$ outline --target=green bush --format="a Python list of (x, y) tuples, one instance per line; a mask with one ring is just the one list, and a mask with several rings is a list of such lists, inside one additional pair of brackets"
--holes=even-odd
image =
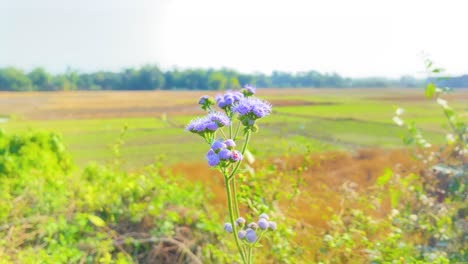
[(206, 191), (199, 185), (186, 182), (164, 170), (161, 163), (154, 164), (138, 172), (129, 173), (113, 167), (91, 164), (80, 173), (72, 170), (72, 163), (58, 135), (38, 132), (29, 132), (22, 135), (11, 135), (1, 132), (0, 137), (0, 254), (0, 263), (97, 263), (170, 262), (179, 260), (186, 263), (208, 258), (215, 262), (223, 262), (222, 248), (226, 246), (218, 243), (219, 227), (218, 215), (210, 207)]

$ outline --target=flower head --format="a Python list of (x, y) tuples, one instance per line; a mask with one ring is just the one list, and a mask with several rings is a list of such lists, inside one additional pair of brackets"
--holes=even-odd
[(212, 112), (208, 114), (208, 116), (209, 120), (216, 123), (219, 127), (228, 126), (230, 123), (230, 119), (224, 114), (220, 112)]
[(255, 87), (248, 84), (247, 83), (242, 91), (242, 92), (245, 97), (248, 97), (254, 95), (256, 93), (256, 89)]
[(223, 149), (226, 149), (227, 147), (222, 140), (218, 140), (214, 142), (211, 147), (212, 150), (217, 153), (218, 152)]
[(213, 167), (217, 166), (220, 162), (220, 159), (218, 155), (211, 150), (210, 150), (207, 155), (206, 157), (208, 161), (209, 166)]
[(207, 115), (203, 117), (194, 119), (187, 125), (186, 130), (195, 133), (202, 135), (204, 133), (212, 133), (221, 127), (226, 126), (230, 124), (230, 122), (229, 118), (225, 115), (219, 112), (212, 112)]
[(238, 238), (240, 239), (244, 239), (246, 235), (247, 232), (243, 230), (240, 230), (238, 233)]
[(230, 159), (232, 154), (230, 150), (226, 149), (222, 149), (218, 154), (218, 157), (222, 160), (228, 160)]
[(225, 223), (224, 226), (224, 230), (229, 233), (232, 233), (233, 229), (232, 225), (230, 224), (232, 223)]
[(232, 107), (232, 111), (239, 114), (239, 118), (245, 126), (254, 126), (255, 120), (266, 116), (270, 114), (272, 110), (271, 105), (264, 101), (257, 98), (248, 97), (242, 99), (236, 104)]
[(206, 95), (202, 95), (204, 96), (201, 96), (198, 102), (201, 106), (202, 105), (206, 104), (209, 98), (210, 97)]
[(242, 153), (236, 150), (235, 150), (231, 152), (230, 160), (233, 162), (241, 161), (243, 158), (242, 154), (240, 154)]
[(253, 243), (257, 240), (257, 236), (256, 232), (252, 229), (247, 229), (246, 232), (246, 236), (245, 236), (248, 242)]
[(258, 221), (257, 225), (258, 223), (259, 228), (265, 230), (269, 227), (269, 223), (266, 219), (262, 218)]
[(241, 226), (241, 225), (245, 224), (246, 220), (242, 217), (239, 217), (236, 221), (237, 224)]
[(206, 95), (202, 95), (204, 96), (201, 96), (198, 102), (202, 107), (203, 110), (206, 110), (210, 109), (211, 105), (214, 105), (214, 100), (208, 96)]
[(262, 213), (259, 217), (260, 219), (264, 219), (268, 220), (269, 218), (267, 214), (266, 213)]
[(223, 109), (225, 109), (229, 108), (235, 103), (239, 102), (244, 96), (241, 92), (235, 92), (229, 91), (222, 95), (218, 95), (216, 98), (216, 102), (219, 107)]
[(275, 222), (270, 221), (268, 224), (269, 229), (274, 230), (272, 231), (276, 230), (277, 226)]
[(247, 228), (253, 229), (257, 229), (258, 227), (257, 223), (253, 222), (249, 223), (247, 226), (249, 227)]
[(236, 146), (235, 142), (231, 139), (228, 139), (224, 141), (224, 143), (227, 147), (228, 149), (232, 149)]

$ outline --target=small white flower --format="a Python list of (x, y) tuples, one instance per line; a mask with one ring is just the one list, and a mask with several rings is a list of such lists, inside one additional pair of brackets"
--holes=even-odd
[(437, 98), (436, 102), (444, 108), (448, 108), (448, 104), (447, 101), (441, 98)]
[(328, 234), (324, 236), (323, 240), (326, 242), (332, 241), (333, 239), (334, 238), (330, 235)]
[(397, 108), (395, 114), (396, 112), (396, 116), (397, 114), (398, 116), (403, 114), (404, 113), (404, 109), (399, 107)]
[(399, 214), (399, 211), (396, 209), (392, 209), (390, 216), (390, 218), (393, 218)]
[(394, 117), (392, 118), (394, 119), (392, 119), (394, 123), (395, 123), (399, 126), (401, 126), (405, 123), (404, 122), (400, 117), (396, 116)]
[(410, 220), (416, 222), (418, 218), (417, 215), (413, 214), (409, 216)]
[(455, 138), (453, 134), (447, 134), (446, 137), (447, 143), (450, 145), (454, 143), (455, 142)]

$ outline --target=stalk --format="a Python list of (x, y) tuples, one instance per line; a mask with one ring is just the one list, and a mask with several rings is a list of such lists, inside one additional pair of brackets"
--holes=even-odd
[(251, 264), (253, 263), (253, 246), (251, 246), (250, 248), (249, 246), (248, 257), (248, 263)]
[(236, 214), (236, 216), (235, 214), (236, 220), (240, 215), (239, 209), (237, 196), (236, 189), (236, 185), (235, 178), (232, 178), (231, 181), (231, 186), (233, 195), (234, 205), (234, 210)]
[(239, 253), (241, 256), (243, 263), (248, 263), (244, 255), (242, 248), (240, 244), (239, 239), (237, 236), (237, 228), (235, 224), (233, 207), (232, 204), (231, 190), (229, 182), (230, 181), (226, 175), (224, 175), (225, 181), (225, 185), (228, 201), (228, 206), (230, 219), (233, 230), (233, 233), (234, 237)]

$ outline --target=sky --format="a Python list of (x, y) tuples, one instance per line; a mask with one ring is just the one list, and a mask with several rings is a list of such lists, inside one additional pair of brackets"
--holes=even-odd
[(12, 66), (27, 70), (40, 66), (54, 73), (63, 72), (69, 67), (82, 72), (103, 70), (118, 71), (126, 67), (137, 67), (147, 64), (155, 64), (165, 70), (175, 68), (217, 68), (226, 67), (246, 73), (258, 72), (269, 73), (274, 70), (297, 72), (312, 70), (329, 73), (334, 72), (350, 77), (365, 77), (369, 76), (398, 77), (402, 75), (421, 76), (424, 72), (423, 57), (427, 56), (449, 73), (455, 75), (468, 73), (468, 14), (468, 1), (462, 0), (433, 1), (403, 0), (290, 0), (286, 1), (264, 0), (97, 0), (0, 0), (0, 67)]

